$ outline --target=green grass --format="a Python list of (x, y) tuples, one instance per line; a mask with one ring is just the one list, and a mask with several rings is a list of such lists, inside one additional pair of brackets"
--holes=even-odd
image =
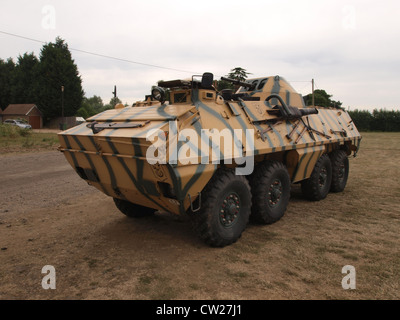
[(14, 126), (0, 124), (0, 154), (16, 153), (38, 151), (55, 150), (59, 144), (59, 141), (56, 133), (42, 133), (34, 132), (31, 130), (22, 129), (18, 127)]
[(10, 125), (0, 124), (0, 137), (9, 138), (13, 138), (24, 137), (29, 136), (30, 132), (31, 131), (27, 129), (23, 129), (19, 127)]

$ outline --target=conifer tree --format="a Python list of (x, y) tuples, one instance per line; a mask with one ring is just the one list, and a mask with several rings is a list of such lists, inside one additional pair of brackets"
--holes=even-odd
[(43, 46), (40, 55), (40, 62), (38, 68), (38, 76), (36, 84), (36, 90), (38, 98), (37, 103), (44, 115), (45, 121), (50, 119), (62, 116), (62, 109), (65, 117), (75, 115), (77, 110), (81, 108), (84, 95), (82, 87), (82, 81), (75, 63), (68, 48), (68, 46), (63, 39), (57, 37), (55, 43), (49, 43)]

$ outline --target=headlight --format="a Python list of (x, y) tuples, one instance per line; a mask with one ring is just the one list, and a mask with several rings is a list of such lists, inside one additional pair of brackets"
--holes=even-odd
[(156, 87), (152, 89), (152, 97), (156, 100), (162, 102), (166, 101), (165, 100), (165, 92), (162, 88), (158, 87)]

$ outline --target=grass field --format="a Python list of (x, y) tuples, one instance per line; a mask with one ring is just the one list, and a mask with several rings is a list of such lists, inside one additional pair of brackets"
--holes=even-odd
[[(193, 249), (160, 270), (158, 266), (159, 257), (146, 257), (147, 265), (141, 272), (135, 289), (138, 296), (145, 299), (238, 299), (400, 299), (400, 185), (398, 181), (400, 174), (400, 133), (364, 133), (358, 157), (350, 159), (350, 174), (347, 188), (341, 193), (331, 193), (323, 201), (313, 202), (305, 200), (298, 185), (293, 186), (289, 207), (284, 217), (275, 224), (264, 226), (250, 224), (238, 242), (222, 249), (204, 248)], [(354, 266), (356, 289), (343, 290), (342, 280), (347, 274), (342, 274), (342, 268), (347, 265)], [(143, 223), (143, 230), (149, 227), (146, 222), (133, 222), (134, 226)]]
[(0, 125), (0, 154), (12, 154), (25, 152), (44, 151), (55, 150), (58, 146), (59, 141), (56, 133), (52, 132), (42, 132), (34, 130), (23, 130), (16, 127), (11, 126), (7, 125)]
[[(111, 200), (99, 192), (85, 194), (80, 198), (74, 194), (71, 199), (55, 207), (51, 206), (27, 212), (22, 220), (7, 218), (0, 226), (7, 251), (2, 251), (4, 258), (3, 284), (8, 286), (5, 292), (16, 297), (63, 299), (68, 296), (83, 299), (251, 299), (260, 300), (283, 299), (400, 299), (400, 183), (400, 133), (364, 133), (358, 157), (350, 159), (350, 174), (346, 189), (341, 193), (330, 193), (326, 199), (313, 203), (303, 198), (299, 184), (293, 186), (289, 205), (284, 217), (272, 225), (249, 224), (238, 243), (222, 248), (211, 248), (202, 243), (191, 230), (187, 219), (161, 214), (143, 219), (128, 219), (118, 212)], [(57, 266), (60, 280), (54, 293), (40, 288), (40, 267), (50, 262)], [(342, 289), (342, 268), (348, 265), (355, 267), (356, 289)], [(39, 270), (29, 273), (30, 278), (14, 272), (22, 258), (28, 270)], [(33, 143), (40, 145), (47, 136), (32, 134)], [(54, 142), (46, 147), (55, 148), (58, 144)], [(19, 149), (16, 139), (13, 149)], [(55, 199), (62, 195), (54, 193)]]
[[(245, 241), (239, 241), (230, 252), (231, 261), (240, 261), (242, 255), (246, 254), (246, 261), (253, 266), (252, 270), (240, 267), (235, 273), (240, 282), (249, 284), (254, 281), (277, 293), (277, 297), (292, 298), (353, 299), (400, 299), (400, 293), (400, 186), (399, 182), (400, 170), (400, 133), (364, 133), (360, 151), (357, 157), (350, 160), (350, 175), (347, 187), (343, 193), (329, 195), (325, 200), (318, 202), (309, 202), (303, 199), (299, 186), (293, 186), (291, 202), (284, 218), (276, 224), (264, 227), (250, 226), (244, 236)], [(342, 290), (341, 281), (344, 276), (341, 272), (344, 265), (353, 265), (356, 271), (356, 290)], [(255, 276), (254, 270), (258, 270), (259, 274)]]

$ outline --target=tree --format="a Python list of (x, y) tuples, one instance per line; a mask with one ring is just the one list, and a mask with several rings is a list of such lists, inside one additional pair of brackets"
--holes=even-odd
[[(341, 108), (342, 102), (338, 101), (331, 100), (332, 95), (330, 95), (324, 90), (318, 89), (314, 91), (314, 98), (315, 102), (313, 103), (317, 106), (326, 107), (332, 107)], [(306, 104), (307, 105), (312, 105), (312, 93), (311, 93), (304, 97)]]
[(112, 97), (108, 105), (105, 106), (106, 109), (111, 109), (115, 108), (116, 105), (122, 103), (122, 101), (117, 97)]
[(101, 97), (94, 95), (93, 97), (89, 98), (84, 97), (81, 108), (77, 110), (76, 116), (78, 116), (82, 117), (86, 119), (98, 113), (102, 112), (105, 108), (102, 100)]
[(381, 131), (388, 132), (399, 131), (400, 127), (400, 112), (392, 110), (393, 111), (389, 111), (385, 109), (379, 109), (381, 110), (374, 109), (372, 114), (373, 116), (373, 120), (371, 123), (370, 127), (372, 131)]
[(383, 109), (374, 109), (372, 113), (367, 110), (360, 110), (356, 109), (353, 111), (349, 111), (349, 114), (353, 121), (359, 131), (376, 131), (391, 132), (400, 131), (400, 111), (396, 111), (392, 110), (390, 111)]
[(38, 68), (38, 79), (36, 89), (38, 96), (38, 102), (36, 102), (39, 106), (44, 115), (45, 121), (50, 119), (62, 116), (62, 109), (64, 109), (64, 116), (74, 116), (81, 107), (84, 95), (82, 87), (82, 81), (76, 66), (67, 45), (63, 39), (57, 37), (55, 43), (49, 43), (43, 46), (40, 55), (40, 62)]
[(81, 117), (85, 119), (89, 118), (92, 115), (89, 115), (89, 113), (83, 105), (77, 112), (76, 115), (77, 117)]
[(242, 81), (244, 82), (247, 78), (250, 73), (247, 72), (246, 69), (244, 69), (240, 67), (235, 67), (237, 68), (233, 68), (229, 74), (227, 76), (228, 78), (237, 80)]
[(0, 59), (0, 108), (4, 110), (8, 105), (12, 103), (12, 87), (14, 75), (15, 65), (14, 61), (10, 58), (6, 61)]
[(101, 98), (101, 97), (94, 95), (94, 96), (90, 98), (86, 98), (85, 96), (83, 103), (85, 106), (85, 104), (89, 106), (96, 113), (101, 112), (104, 107), (104, 104)]
[(370, 131), (371, 129), (371, 123), (373, 122), (374, 118), (372, 114), (367, 110), (360, 110), (356, 109), (353, 111), (349, 111), (349, 114), (354, 123), (359, 131)]
[(217, 90), (220, 91), (226, 89), (232, 89), (233, 91), (234, 87), (233, 83), (232, 83), (228, 81), (223, 80), (219, 80), (218, 82), (217, 80)]
[(36, 100), (37, 96), (35, 90), (35, 81), (36, 83), (39, 62), (38, 58), (32, 53), (25, 53), (23, 56), (19, 55), (17, 64), (14, 70), (14, 75), (12, 79), (11, 94), (12, 103), (18, 104), (31, 103), (39, 103)]
[[(228, 78), (233, 79), (241, 81), (245, 81), (250, 73), (246, 71), (247, 70), (240, 67), (232, 68), (229, 74), (225, 76)], [(235, 89), (235, 87), (231, 82), (223, 80), (221, 80), (217, 82), (218, 84), (217, 89), (220, 91), (226, 89)]]
[(101, 98), (101, 97), (94, 95), (94, 96), (90, 98), (84, 97), (82, 104), (82, 107), (77, 111), (76, 116), (78, 116), (82, 117), (86, 119), (90, 117), (106, 110), (114, 108), (117, 103), (121, 103), (121, 101), (117, 98), (113, 98), (111, 99), (109, 104), (105, 105), (104, 104)]

